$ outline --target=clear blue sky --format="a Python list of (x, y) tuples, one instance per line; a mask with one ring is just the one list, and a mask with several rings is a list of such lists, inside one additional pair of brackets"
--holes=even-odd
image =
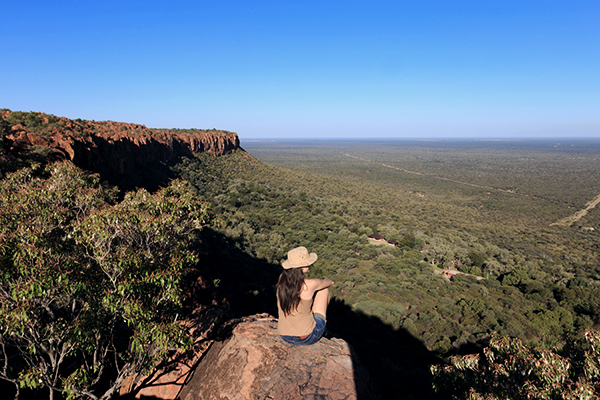
[(133, 122), (156, 128), (218, 128), (237, 132), (242, 140), (256, 138), (469, 137), (600, 137), (600, 1), (559, 0), (379, 1), (280, 0), (276, 1), (152, 1), (102, 0), (53, 1), (7, 0), (2, 3), (0, 25), (0, 108), (24, 111), (39, 111), (71, 118)]

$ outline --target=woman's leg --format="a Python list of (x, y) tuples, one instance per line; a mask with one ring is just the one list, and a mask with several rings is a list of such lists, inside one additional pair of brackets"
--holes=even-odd
[(312, 309), (313, 313), (317, 313), (321, 314), (326, 318), (326, 313), (330, 298), (329, 288), (325, 288), (320, 290), (316, 292), (314, 297)]

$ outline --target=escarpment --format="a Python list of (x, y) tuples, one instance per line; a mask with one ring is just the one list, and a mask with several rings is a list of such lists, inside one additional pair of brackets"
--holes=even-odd
[(166, 173), (164, 166), (179, 157), (204, 152), (216, 156), (220, 156), (232, 153), (240, 148), (239, 139), (236, 133), (216, 130), (180, 129), (153, 129), (137, 124), (102, 121), (72, 120), (67, 118), (33, 112), (27, 113), (2, 110), (0, 121), (0, 137), (2, 162), (14, 156), (24, 156), (52, 161), (69, 160), (81, 168), (99, 173), (106, 179), (118, 184), (129, 183), (129, 186), (144, 186), (144, 181), (160, 180), (160, 175)]

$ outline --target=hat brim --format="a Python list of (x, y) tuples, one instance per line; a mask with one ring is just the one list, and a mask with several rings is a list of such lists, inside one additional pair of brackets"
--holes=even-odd
[(316, 253), (310, 253), (308, 257), (301, 260), (296, 261), (296, 260), (292, 261), (288, 259), (283, 262), (282, 265), (284, 269), (288, 269), (306, 267), (311, 265), (316, 261), (318, 257)]

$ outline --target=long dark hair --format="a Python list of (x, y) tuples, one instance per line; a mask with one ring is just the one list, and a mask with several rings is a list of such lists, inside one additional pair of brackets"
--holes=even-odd
[(277, 296), (279, 303), (284, 315), (288, 316), (295, 310), (296, 310), (300, 301), (300, 294), (304, 280), (304, 275), (301, 268), (290, 268), (292, 269), (287, 269), (282, 272), (279, 278), (277, 286)]

